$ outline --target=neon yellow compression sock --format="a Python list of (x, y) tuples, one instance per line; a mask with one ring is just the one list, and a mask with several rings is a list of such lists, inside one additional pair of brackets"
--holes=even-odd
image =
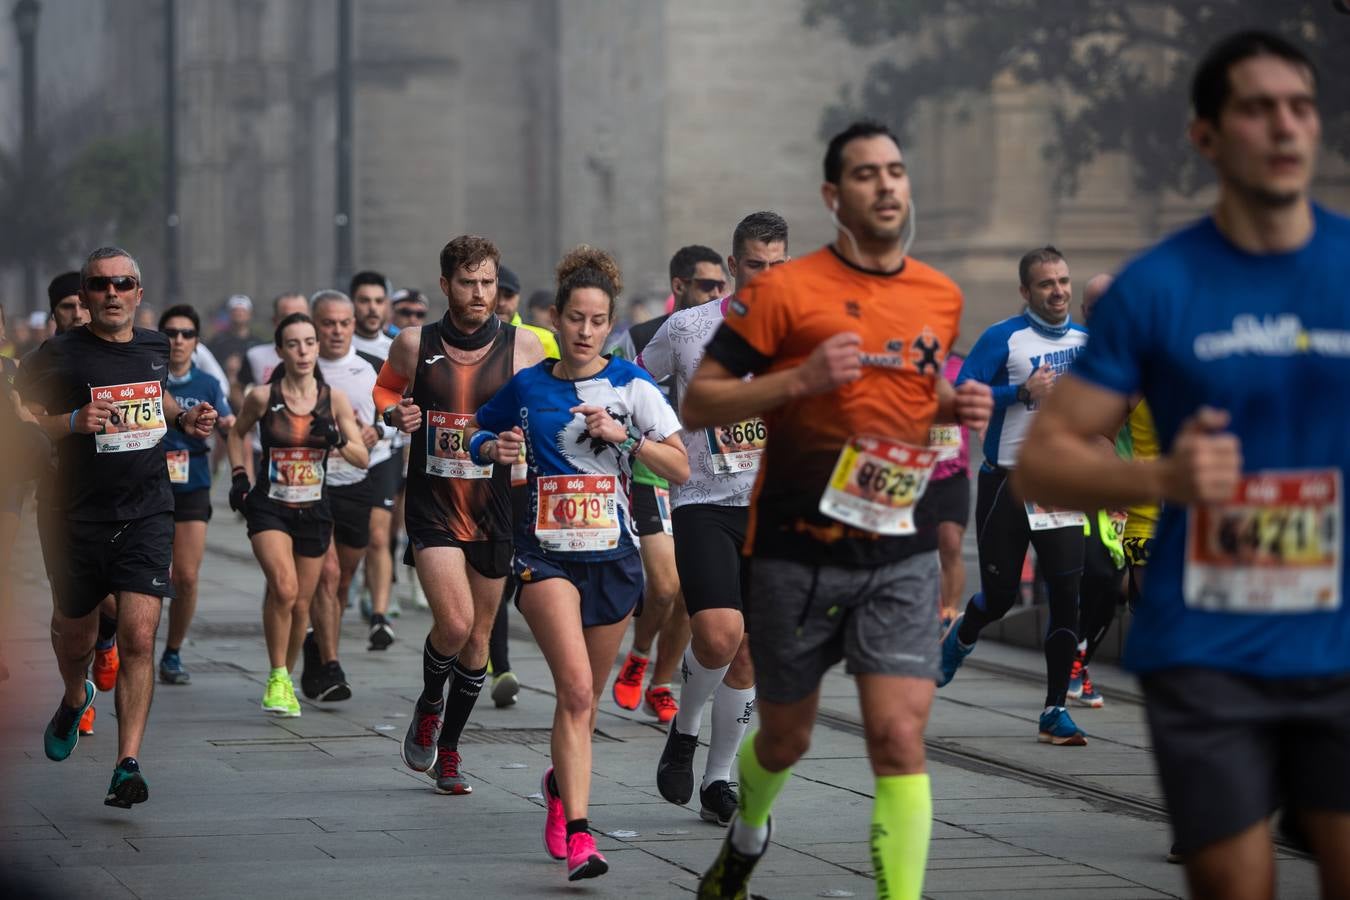
[(922, 892), (932, 824), (932, 801), (929, 775), (877, 776), (870, 842), (877, 897), (898, 900), (918, 900)]
[(740, 788), (740, 820), (750, 826), (761, 828), (767, 824), (772, 805), (792, 772), (790, 768), (777, 772), (770, 772), (763, 768), (756, 755), (754, 744), (758, 729), (748, 734), (740, 747), (738, 765)]

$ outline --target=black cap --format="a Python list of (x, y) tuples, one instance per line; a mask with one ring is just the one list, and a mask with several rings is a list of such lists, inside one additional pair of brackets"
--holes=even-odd
[(498, 290), (518, 295), (521, 289), (520, 282), (515, 273), (505, 266), (500, 266), (498, 272)]
[(69, 296), (78, 294), (82, 285), (80, 273), (76, 271), (69, 271), (56, 276), (50, 283), (48, 289), (49, 304), (52, 311), (54, 311), (59, 302)]

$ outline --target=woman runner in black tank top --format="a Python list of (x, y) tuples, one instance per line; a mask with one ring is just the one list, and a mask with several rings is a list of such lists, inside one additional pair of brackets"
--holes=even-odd
[(440, 538), (422, 544), (443, 545), (446, 538), (456, 543), (511, 540), (510, 466), (479, 466), (470, 461), (462, 430), (475, 411), (509, 381), (514, 372), (514, 326), (500, 324), (485, 355), (473, 363), (460, 363), (448, 356), (438, 326), (423, 326), (411, 398), (423, 411), (422, 426), (412, 434), (405, 509), (406, 529), (411, 538)]
[[(309, 316), (297, 313), (283, 319), (276, 329), (275, 344), (282, 361), (280, 376), (249, 391), (228, 440), (234, 481), (230, 494), (230, 508), (245, 513), (253, 551), (268, 582), (262, 617), (271, 671), (261, 705), (264, 711), (281, 716), (300, 716), (300, 709), (288, 671), (295, 664), (303, 641), (309, 602), (314, 593), (331, 538), (332, 520), (326, 499), (324, 459), (334, 449), (350, 464), (365, 469), (369, 458), (349, 400), (344, 393), (321, 382), (317, 367), (318, 347), (316, 328)], [(262, 468), (251, 485), (246, 465), (251, 460), (250, 433), (255, 423), (260, 427)]]

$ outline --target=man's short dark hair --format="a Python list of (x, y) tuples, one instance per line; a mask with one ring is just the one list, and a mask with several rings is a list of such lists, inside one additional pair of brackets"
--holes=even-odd
[(1192, 80), (1191, 93), (1192, 112), (1196, 119), (1217, 123), (1232, 89), (1230, 71), (1233, 66), (1250, 58), (1267, 55), (1277, 57), (1307, 70), (1315, 88), (1318, 83), (1317, 69), (1306, 53), (1293, 43), (1278, 35), (1266, 31), (1250, 30), (1230, 35), (1211, 47), (1202, 59)]
[(770, 211), (759, 211), (746, 216), (734, 229), (732, 244), (732, 255), (738, 258), (743, 254), (747, 241), (756, 241), (767, 244), (781, 242), (786, 246), (788, 241), (788, 224), (782, 216)]
[(494, 267), (500, 266), (500, 251), (490, 239), (476, 235), (462, 235), (447, 242), (440, 255), (441, 276), (451, 280), (460, 268), (475, 269), (484, 261), (489, 259), (494, 262)]
[(354, 297), (358, 287), (364, 285), (373, 285), (381, 287), (387, 295), (390, 291), (390, 284), (388, 280), (382, 273), (372, 270), (362, 270), (353, 275), (350, 281), (348, 296)]
[(717, 252), (704, 245), (688, 245), (677, 251), (670, 260), (669, 269), (669, 276), (672, 280), (678, 278), (687, 281), (693, 277), (699, 263), (712, 263), (722, 268), (722, 259)]
[(889, 137), (899, 148), (899, 140), (888, 126), (876, 120), (870, 119), (862, 119), (852, 124), (843, 131), (832, 137), (827, 147), (823, 165), (825, 182), (838, 185), (843, 175), (843, 151), (848, 144), (855, 140), (880, 136)]
[(54, 312), (58, 304), (66, 297), (79, 294), (82, 283), (80, 273), (76, 271), (69, 271), (56, 276), (49, 284), (48, 289), (49, 305), (52, 312)]
[(163, 330), (165, 324), (170, 318), (179, 317), (186, 317), (193, 323), (193, 327), (198, 333), (198, 337), (201, 337), (200, 316), (193, 306), (186, 304), (178, 304), (166, 309), (158, 319), (158, 329)]
[(527, 309), (546, 309), (552, 305), (554, 301), (554, 294), (546, 289), (537, 289), (531, 293), (526, 304)]
[(1025, 287), (1030, 287), (1031, 270), (1033, 266), (1049, 263), (1066, 261), (1064, 257), (1053, 245), (1048, 245), (1029, 251), (1020, 259), (1018, 268), (1020, 284)]

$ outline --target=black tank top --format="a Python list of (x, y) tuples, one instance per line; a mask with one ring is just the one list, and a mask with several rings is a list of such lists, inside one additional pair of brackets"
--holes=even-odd
[(315, 405), (311, 412), (303, 415), (293, 412), (286, 404), (279, 379), (270, 383), (267, 409), (259, 422), (263, 471), (257, 474), (255, 493), (287, 507), (300, 508), (311, 507), (326, 500), (325, 460), (328, 448), (327, 442), (311, 433), (315, 419), (331, 418), (331, 388), (320, 382)]
[(446, 531), (453, 540), (467, 542), (511, 539), (510, 466), (474, 466), (463, 439), (463, 424), (514, 375), (515, 327), (504, 324), (483, 357), (469, 365), (450, 359), (435, 324), (423, 325), (412, 397), (424, 416), (420, 429), (412, 434), (405, 508), (406, 525), (410, 535), (420, 531)]

